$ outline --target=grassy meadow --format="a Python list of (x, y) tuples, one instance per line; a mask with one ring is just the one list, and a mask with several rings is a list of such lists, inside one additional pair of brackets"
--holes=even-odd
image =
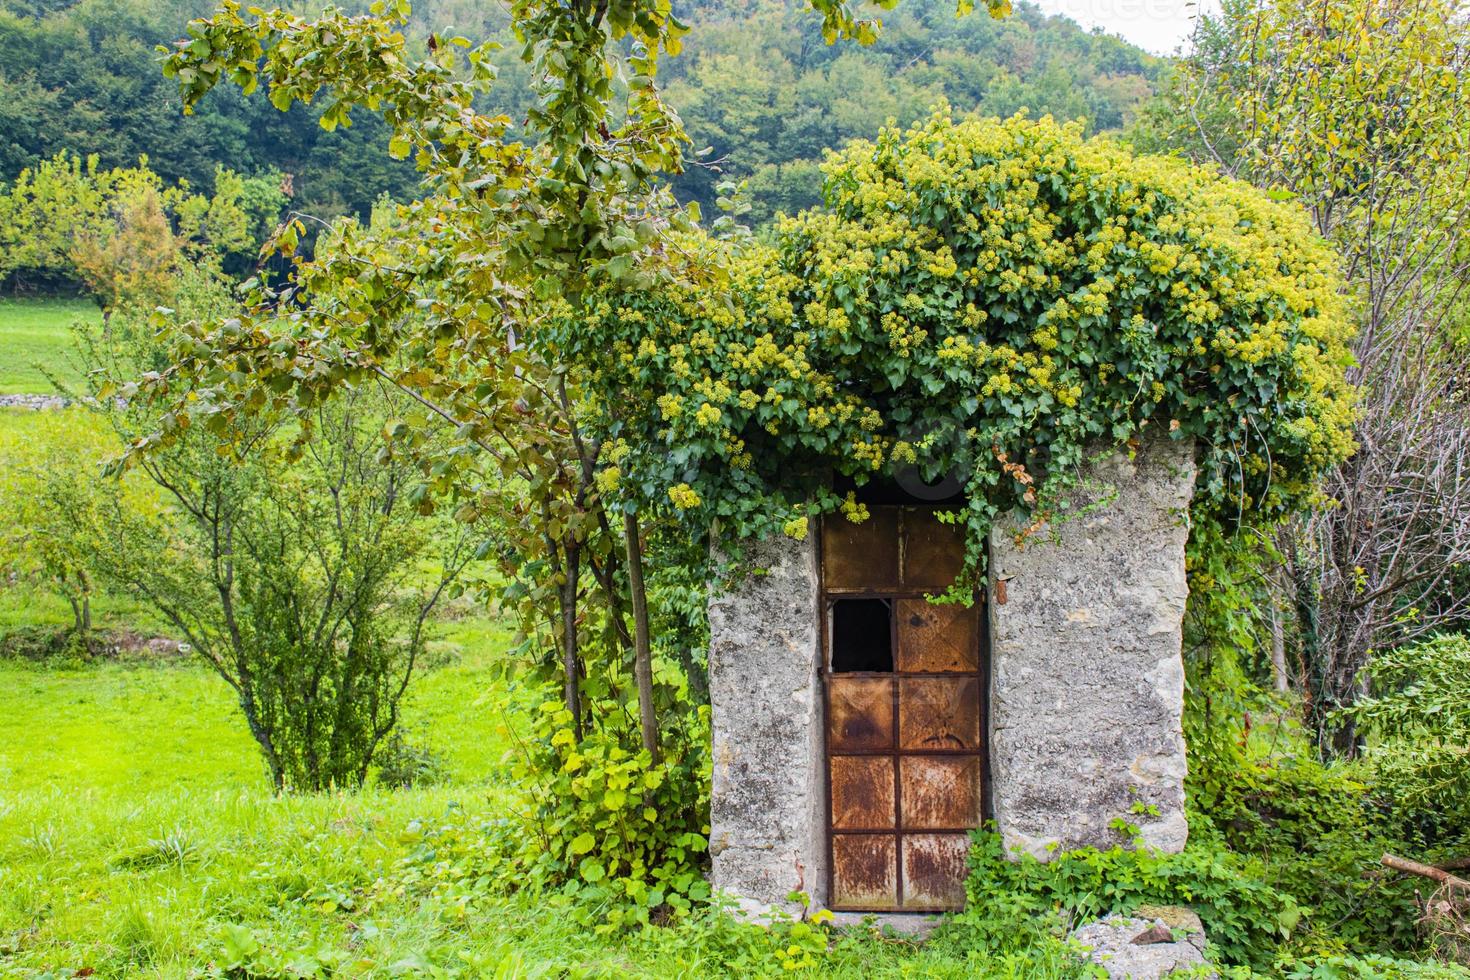
[(77, 320), (96, 321), (100, 316), (96, 303), (88, 299), (0, 299), (0, 394), (48, 394), (53, 388), (42, 367), (55, 373), (63, 380), (74, 379), (74, 371), (64, 355), (71, 325)]
[[(316, 921), (319, 905), (301, 899), (316, 887), (350, 887), (402, 847), (402, 833), (415, 817), (439, 817), (450, 805), (481, 810), (502, 794), (495, 786), (506, 744), (499, 712), (486, 703), (478, 675), (504, 643), (495, 623), (470, 619), (451, 624), (436, 645), (437, 668), (424, 674), (407, 701), (404, 723), (419, 744), (443, 760), (444, 785), (423, 789), (276, 799), (268, 791), (262, 767), (230, 691), (218, 677), (187, 658), (130, 658), (119, 662), (36, 665), (0, 661), (0, 976), (31, 976), (37, 971), (93, 968), (101, 975), (188, 976), (208, 964), (213, 934), (231, 922), (294, 923), (312, 937), (330, 923)], [(10, 622), (27, 597), (1, 591)]]
[[(485, 668), (502, 655), (509, 638), (494, 621), (474, 616), (443, 623), (433, 666), (414, 684), (403, 721), (414, 743), (431, 751), (443, 764), (443, 781), (430, 786), (276, 798), (270, 792), (230, 691), (206, 669), (187, 659), (41, 665), (0, 661), (0, 977), (399, 977), (720, 977), (801, 973), (857, 977), (1035, 977), (1072, 975), (1071, 961), (990, 956), (941, 939), (924, 946), (862, 933), (834, 937), (831, 949), (815, 958), (785, 938), (711, 910), (666, 927), (604, 934), (554, 899), (515, 893), (514, 882), (499, 882), (486, 893), (463, 887), (490, 859), (487, 833), (524, 802), (505, 776), (518, 722), (501, 710), (500, 692), (485, 685)], [(228, 969), (246, 953), (251, 967)]]

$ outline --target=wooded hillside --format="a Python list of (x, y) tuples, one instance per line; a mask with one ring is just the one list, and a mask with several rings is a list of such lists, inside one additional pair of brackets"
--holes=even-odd
[[(1005, 21), (982, 16), (956, 19), (948, 0), (918, 0), (886, 15), (884, 35), (872, 46), (828, 45), (800, 23), (801, 9), (789, 0), (699, 0), (679, 6), (684, 20), (698, 25), (664, 75), (670, 101), (680, 112), (696, 148), (710, 147), (702, 162), (675, 180), (680, 196), (710, 205), (718, 182), (749, 178), (756, 220), (813, 203), (820, 189), (815, 168), (824, 151), (857, 136), (871, 136), (890, 116), (910, 123), (942, 97), (960, 110), (1007, 116), (1022, 108), (1086, 120), (1095, 129), (1120, 128), (1148, 95), (1164, 63), (1119, 39), (1092, 34), (1023, 2)], [(183, 118), (174, 85), (161, 75), (156, 47), (180, 37), (187, 20), (212, 10), (212, 0), (0, 0), (0, 177), (7, 179), (62, 150), (98, 155), (103, 166), (134, 166), (142, 156), (166, 181), (185, 179), (208, 190), (217, 162), (249, 175), (276, 169), (291, 175), (294, 207), (325, 218), (351, 210), (363, 214), (382, 193), (404, 199), (418, 180), (411, 164), (387, 158), (385, 129), (376, 117), (358, 113), (351, 126), (326, 133), (300, 105), (282, 114), (263, 97), (245, 98), (235, 90), (214, 92), (196, 114)], [(497, 38), (515, 50), (502, 8), (473, 0), (432, 0), (415, 4), (414, 30)], [(504, 58), (494, 101), (520, 123), (529, 98), (525, 66), (514, 56)]]

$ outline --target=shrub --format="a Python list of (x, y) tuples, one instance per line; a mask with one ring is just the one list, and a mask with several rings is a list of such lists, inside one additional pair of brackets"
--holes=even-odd
[(106, 649), (105, 638), (91, 632), (83, 632), (71, 626), (38, 625), (18, 627), (0, 634), (0, 660), (9, 659), (24, 660), (39, 663), (68, 662), (89, 660), (104, 653)]
[(1453, 635), (1379, 653), (1369, 668), (1373, 695), (1351, 711), (1369, 735), (1367, 754), (1380, 793), (1391, 810), (1401, 836), (1422, 838), (1427, 845), (1470, 845), (1470, 637)]
[[(185, 424), (165, 424), (164, 444), (122, 484), (76, 466), (55, 466), (44, 475), (28, 532), (38, 539), (66, 545), (53, 549), (115, 592), (146, 605), (232, 688), (274, 787), (308, 790), (361, 785), (381, 742), (397, 725), (399, 704), (425, 647), (428, 617), (472, 556), (469, 533), (420, 516), (413, 500), (414, 474), (403, 461), (379, 457), (382, 399), (367, 390), (313, 414), (314, 439), (304, 448), (301, 429), (261, 416), (237, 439)], [(154, 421), (132, 396), (131, 380), (161, 368), (162, 350), (148, 322), (123, 306), (105, 327), (78, 326), (77, 352), (92, 390), (87, 401), (98, 424), (114, 428), (120, 446), (138, 441)], [(175, 298), (204, 309), (228, 310), (231, 302), (217, 278), (200, 270), (179, 282)], [(153, 496), (124, 493), (127, 484), (152, 483)]]
[(371, 404), (361, 402), (318, 415), (320, 437), (300, 460), (290, 463), (288, 437), (267, 427), (252, 432), (253, 447), (242, 461), (230, 460), (231, 448), (198, 431), (151, 459), (146, 472), (177, 499), (177, 506), (157, 514), (141, 514), (113, 504), (95, 524), (84, 523), (85, 514), (58, 513), (96, 541), (92, 569), (110, 588), (148, 605), (233, 689), (276, 790), (361, 786), (379, 744), (397, 725), (399, 705), (425, 644), (428, 617), (470, 556), (467, 538), (455, 532), (437, 540), (430, 522), (416, 516), (404, 490), (410, 476), (401, 466), (376, 464)]
[(1277, 944), (1295, 929), (1304, 913), (1293, 898), (1269, 882), (1263, 864), (1210, 843), (1191, 843), (1183, 853), (1172, 855), (1118, 846), (1105, 850), (1087, 848), (1056, 854), (1047, 863), (1027, 854), (1008, 858), (999, 835), (989, 830), (976, 833), (967, 888), (967, 906), (956, 923), (973, 930), (988, 943), (1004, 948), (1038, 942), (1070, 925), (1111, 913), (1130, 913), (1143, 904), (1178, 904), (1195, 908), (1220, 956), (1228, 963), (1267, 966)]
[(1464, 980), (1465, 970), (1452, 966), (1414, 961), (1372, 954), (1362, 956), (1332, 955), (1302, 957), (1286, 956), (1276, 966), (1272, 974), (1287, 980)]
[(631, 923), (686, 913), (711, 896), (704, 872), (709, 830), (708, 707), (701, 707), (684, 726), (665, 728), (666, 755), (656, 763), (638, 746), (638, 734), (630, 719), (619, 725), (617, 712), (605, 712), (603, 729), (587, 732), (579, 743), (573, 736), (571, 714), (559, 700), (548, 700), (535, 713), (534, 742), (517, 766), (516, 775), (531, 784), (539, 806), (516, 858), (537, 885), (577, 899), (582, 909), (599, 907), (597, 929), (609, 931)]
[(1337, 951), (1407, 952), (1418, 948), (1413, 884), (1384, 873), (1378, 863), (1383, 852), (1403, 845), (1385, 822), (1363, 767), (1342, 763), (1324, 766), (1303, 739), (1292, 744), (1297, 751), (1246, 762), (1227, 779), (1213, 809), (1197, 815), (1192, 831), (1257, 862), (1267, 879), (1309, 911), (1308, 930), (1301, 938), (1305, 944)]
[(409, 736), (400, 728), (391, 732), (375, 754), (376, 784), (387, 788), (398, 789), (429, 786), (439, 783), (444, 777), (443, 759), (429, 747), (410, 740)]

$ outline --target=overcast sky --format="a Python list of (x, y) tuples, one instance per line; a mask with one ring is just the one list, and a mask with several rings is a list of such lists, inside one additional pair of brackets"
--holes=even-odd
[(1066, 15), (1088, 29), (1099, 27), (1155, 54), (1171, 54), (1184, 45), (1193, 28), (1194, 21), (1202, 5), (1206, 13), (1218, 12), (1218, 0), (1035, 0), (1046, 13)]

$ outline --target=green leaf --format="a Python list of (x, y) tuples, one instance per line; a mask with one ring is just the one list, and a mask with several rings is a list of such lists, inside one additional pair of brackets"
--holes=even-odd
[(626, 278), (633, 269), (633, 260), (631, 256), (625, 255), (617, 255), (606, 263), (605, 267), (608, 274), (615, 282)]

